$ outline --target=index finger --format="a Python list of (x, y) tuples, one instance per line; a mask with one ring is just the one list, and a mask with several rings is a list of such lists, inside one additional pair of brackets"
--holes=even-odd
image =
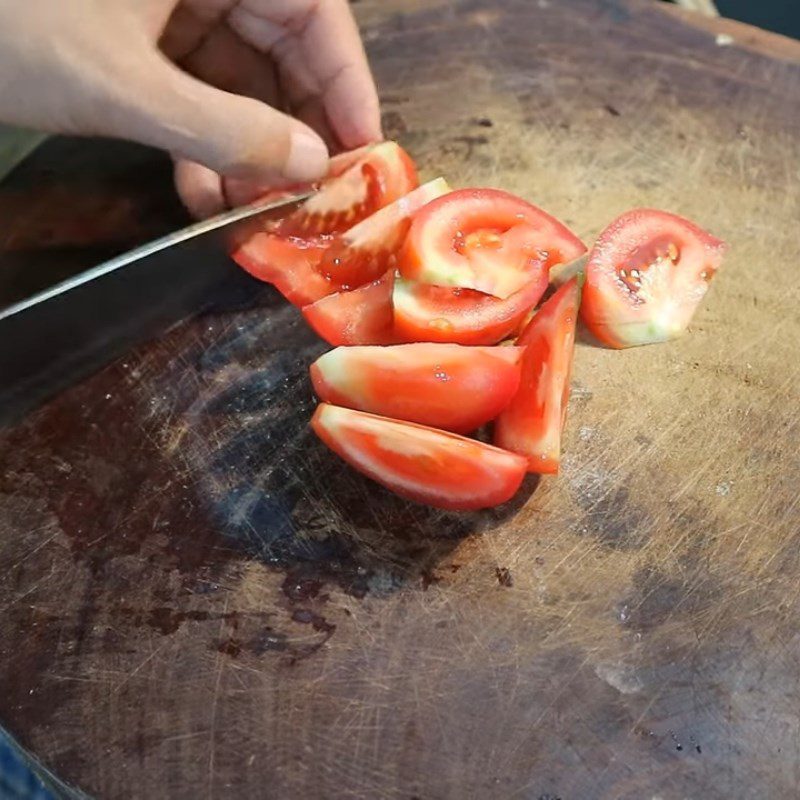
[(321, 0), (300, 35), (301, 46), (310, 69), (319, 82), (323, 105), (332, 127), (344, 146), (353, 148), (382, 138), (378, 95), (357, 26), (346, 0)]
[(305, 106), (318, 98), (332, 130), (344, 147), (353, 148), (382, 138), (381, 133), (378, 96), (355, 21), (345, 0), (242, 0), (228, 15), (227, 21), (250, 45), (271, 56), (277, 64), (282, 78), (282, 86), (294, 106)]

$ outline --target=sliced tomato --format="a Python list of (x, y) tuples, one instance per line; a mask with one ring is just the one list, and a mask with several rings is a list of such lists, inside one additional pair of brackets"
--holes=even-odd
[[(297, 194), (309, 191), (320, 186), (320, 182), (314, 182), (295, 184), (277, 188), (255, 184), (251, 181), (226, 178), (224, 182), (224, 193), (229, 205), (235, 207), (257, 201), (261, 202), (276, 201)], [(367, 151), (374, 145), (368, 145), (333, 156), (329, 162), (326, 179), (337, 177), (366, 155)]]
[(535, 306), (547, 287), (547, 272), (541, 265), (530, 273), (528, 282), (519, 290), (506, 299), (500, 299), (471, 289), (449, 288), (396, 279), (393, 293), (395, 332), (399, 342), (449, 342), (467, 345), (493, 345), (518, 330), (526, 314)]
[(334, 346), (347, 345), (377, 345), (390, 344), (395, 341), (392, 295), (395, 271), (390, 270), (377, 280), (351, 291), (344, 291), (332, 294), (304, 307), (302, 313), (308, 323), (319, 336)]
[(517, 393), (495, 422), (494, 444), (527, 457), (529, 471), (539, 473), (557, 473), (560, 462), (561, 435), (566, 416), (580, 294), (577, 278), (573, 278), (548, 299), (534, 316), (517, 341), (525, 350), (522, 361), (521, 383)]
[(312, 428), (325, 444), (353, 467), (389, 489), (410, 500), (449, 510), (472, 510), (496, 506), (509, 500), (520, 486), (527, 467), (527, 459), (492, 446), (454, 434), (407, 422), (399, 421), (323, 403), (319, 405), (311, 421)]
[(260, 279), (273, 283), (290, 301), (300, 306), (309, 304), (342, 288), (326, 278), (317, 268), (325, 251), (334, 240), (334, 236), (408, 193), (418, 185), (415, 167), (407, 154), (395, 142), (386, 142), (335, 157), (331, 165), (331, 178), (325, 180), (320, 191), (287, 217), (271, 224), (266, 231), (257, 233), (232, 253), (232, 258), (249, 273)]
[(325, 402), (466, 434), (493, 419), (510, 401), (519, 386), (521, 349), (514, 347), (467, 347), (455, 344), (416, 343), (384, 347), (339, 347), (321, 356), (310, 368), (313, 386), (318, 397)]
[(555, 218), (528, 202), (507, 192), (494, 189), (462, 189), (446, 195), (430, 203), (415, 217), (399, 259), (399, 269), (404, 278), (441, 286), (468, 288), (505, 298), (520, 290), (530, 279), (530, 274), (560, 263), (574, 260), (586, 250), (582, 242)]
[(249, 239), (232, 254), (232, 258), (246, 271), (260, 280), (272, 283), (293, 305), (304, 306), (330, 294), (335, 288), (317, 269), (317, 265), (331, 242), (331, 237), (321, 236), (310, 238), (289, 237), (260, 231)]
[(720, 265), (725, 251), (724, 243), (685, 219), (667, 212), (648, 209), (636, 209), (623, 214), (602, 232), (590, 254), (587, 266), (581, 317), (591, 332), (603, 343), (614, 349), (665, 341), (676, 337), (684, 332)]
[(324, 254), (318, 268), (333, 285), (345, 290), (376, 279), (395, 266), (396, 256), (408, 232), (412, 216), (432, 200), (448, 192), (449, 188), (444, 178), (438, 178), (421, 186), (374, 213), (344, 233), (336, 237)]
[(275, 232), (283, 235), (302, 236), (340, 233), (350, 228), (376, 211), (392, 203), (418, 186), (419, 182), (414, 164), (406, 152), (394, 142), (384, 142), (366, 149), (360, 157), (340, 174), (323, 182), (320, 191), (311, 197), (299, 208), (276, 225)]
[(361, 147), (351, 150), (339, 153), (331, 157), (329, 161), (327, 177), (331, 178), (340, 176), (351, 167), (364, 158), (369, 152), (373, 148), (377, 146), (376, 144), (368, 144)]

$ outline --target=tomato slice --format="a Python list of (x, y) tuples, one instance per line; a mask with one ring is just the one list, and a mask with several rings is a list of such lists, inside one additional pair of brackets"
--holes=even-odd
[(415, 217), (399, 259), (399, 269), (404, 278), (441, 286), (469, 288), (505, 298), (520, 290), (530, 279), (531, 272), (575, 259), (587, 250), (582, 242), (559, 221), (535, 206), (507, 192), (494, 189), (462, 189), (446, 195), (431, 203)]
[[(299, 208), (275, 225), (275, 232), (283, 235), (302, 236), (340, 233), (350, 228), (376, 211), (392, 203), (418, 186), (419, 182), (413, 161), (399, 145), (390, 141), (369, 147), (358, 159), (338, 175), (323, 182), (320, 191), (311, 197)], [(348, 163), (343, 159), (340, 165)]]
[(510, 499), (519, 487), (526, 471), (527, 459), (492, 446), (448, 432), (323, 403), (318, 406), (311, 422), (312, 428), (324, 443), (354, 468), (401, 496), (414, 501), (449, 510), (474, 510), (498, 505)]
[(331, 237), (321, 236), (304, 238), (282, 236), (274, 233), (260, 232), (252, 236), (232, 254), (232, 258), (246, 271), (260, 280), (271, 283), (293, 304), (303, 306), (316, 301), (336, 290), (316, 268), (331, 241)]
[(319, 399), (330, 403), (460, 433), (468, 433), (493, 419), (511, 400), (519, 386), (521, 349), (514, 347), (467, 347), (455, 344), (416, 343), (384, 347), (339, 347), (321, 356), (310, 368), (313, 386)]
[(331, 161), (330, 177), (324, 181), (321, 189), (292, 214), (270, 225), (267, 230), (255, 234), (232, 253), (232, 258), (254, 277), (274, 284), (290, 302), (300, 306), (307, 305), (338, 290), (340, 286), (332, 283), (316, 268), (326, 250), (334, 240), (334, 235), (362, 220), (369, 215), (400, 198), (418, 185), (416, 171), (410, 158), (395, 142), (386, 142), (334, 157)]
[(557, 473), (559, 468), (561, 435), (566, 416), (580, 293), (577, 279), (573, 278), (544, 303), (517, 340), (517, 344), (526, 349), (522, 359), (520, 388), (508, 406), (500, 413), (495, 423), (494, 444), (528, 457), (528, 471), (539, 473)]
[(467, 345), (493, 345), (517, 330), (526, 314), (535, 306), (547, 287), (547, 272), (542, 265), (530, 273), (528, 282), (519, 290), (506, 299), (500, 299), (471, 289), (449, 288), (396, 279), (393, 293), (395, 332), (399, 342), (449, 342)]
[(721, 263), (725, 250), (724, 243), (685, 219), (667, 212), (649, 209), (636, 209), (623, 214), (602, 232), (590, 254), (587, 266), (581, 317), (591, 332), (603, 343), (613, 348), (621, 348), (670, 340), (684, 332)]
[(377, 145), (373, 144), (368, 144), (357, 148), (334, 155), (330, 158), (328, 168), (327, 178), (337, 177), (361, 160)]
[[(229, 204), (234, 207), (257, 201), (261, 203), (278, 200), (318, 188), (321, 184), (317, 182), (313, 182), (294, 184), (277, 188), (260, 186), (248, 180), (227, 178), (224, 182), (224, 190), (226, 198)], [(325, 180), (337, 177), (366, 155), (369, 150), (373, 145), (367, 145), (362, 147), (333, 156), (329, 161), (328, 170)]]
[(396, 256), (409, 230), (412, 216), (434, 199), (449, 192), (449, 188), (444, 178), (438, 178), (421, 186), (379, 210), (344, 233), (336, 237), (324, 254), (318, 269), (334, 286), (343, 289), (355, 287), (376, 279), (395, 266)]
[(390, 270), (377, 280), (351, 291), (344, 291), (332, 294), (302, 308), (303, 317), (319, 336), (334, 346), (347, 345), (373, 345), (390, 344), (395, 341), (393, 330), (394, 324), (392, 296), (395, 270)]

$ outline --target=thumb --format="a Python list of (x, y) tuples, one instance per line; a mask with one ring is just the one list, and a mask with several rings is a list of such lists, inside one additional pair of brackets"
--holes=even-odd
[(158, 53), (140, 73), (133, 91), (135, 96), (123, 102), (118, 114), (108, 121), (112, 134), (161, 148), (175, 155), (198, 162), (225, 176), (267, 182), (307, 182), (323, 177), (327, 171), (329, 155), (325, 143), (312, 129), (295, 119), (257, 100), (217, 89), (183, 72)]

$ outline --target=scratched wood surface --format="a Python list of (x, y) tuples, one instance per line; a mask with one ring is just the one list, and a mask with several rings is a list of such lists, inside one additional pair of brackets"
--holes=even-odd
[(96, 798), (518, 798), (547, 799), (796, 798), (800, 774), (800, 507), (800, 410), (797, 225), (800, 211), (800, 45), (731, 23), (702, 20), (635, 0), (405, 3), (365, 0), (356, 5), (382, 91), (386, 132), (408, 146), (428, 178), (442, 172), (456, 185), (499, 185), (541, 204), (590, 240), (615, 214), (635, 205), (661, 206), (689, 216), (731, 243), (730, 256), (687, 337), (667, 345), (617, 353), (578, 345), (563, 474), (529, 485), (512, 506), (478, 515), (443, 514), (402, 502), (337, 463), (305, 430), (313, 404), (305, 367), (324, 347), (300, 323), (297, 313), (269, 293), (251, 307), (186, 323), (66, 393), (0, 437), (0, 720), (49, 766)]

